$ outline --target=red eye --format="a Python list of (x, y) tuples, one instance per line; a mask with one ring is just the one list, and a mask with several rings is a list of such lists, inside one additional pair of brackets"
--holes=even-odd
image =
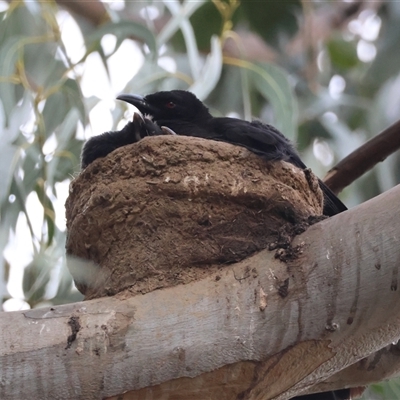
[(170, 109), (174, 108), (176, 105), (174, 102), (170, 101), (171, 102), (166, 103), (166, 107)]

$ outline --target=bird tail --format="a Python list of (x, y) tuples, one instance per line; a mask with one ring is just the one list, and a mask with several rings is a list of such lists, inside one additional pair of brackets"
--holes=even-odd
[(319, 184), (324, 194), (324, 207), (323, 214), (328, 216), (332, 216), (340, 213), (347, 210), (347, 208), (342, 202), (329, 188), (323, 181), (319, 179)]

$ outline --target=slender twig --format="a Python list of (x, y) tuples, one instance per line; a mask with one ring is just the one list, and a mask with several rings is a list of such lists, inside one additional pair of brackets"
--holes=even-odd
[(339, 192), (377, 164), (385, 159), (400, 148), (400, 120), (399, 120), (363, 145), (346, 157), (330, 170), (324, 180), (327, 186), (337, 195)]

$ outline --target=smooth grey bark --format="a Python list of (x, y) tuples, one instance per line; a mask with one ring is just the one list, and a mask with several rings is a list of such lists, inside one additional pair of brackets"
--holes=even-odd
[[(293, 246), (297, 246), (301, 256), (287, 263), (278, 261), (272, 252), (263, 251), (212, 276), (203, 280), (130, 298), (123, 295), (56, 307), (0, 314), (0, 397), (8, 400), (25, 398), (44, 399), (97, 399), (141, 389), (123, 398), (180, 398), (201, 399), (206, 397), (232, 399), (240, 393), (247, 399), (286, 399), (334, 376), (337, 372), (374, 353), (400, 338), (400, 299), (398, 287), (398, 272), (400, 257), (400, 185), (393, 189), (353, 209), (312, 226), (294, 240)], [(379, 372), (372, 379), (379, 379)]]

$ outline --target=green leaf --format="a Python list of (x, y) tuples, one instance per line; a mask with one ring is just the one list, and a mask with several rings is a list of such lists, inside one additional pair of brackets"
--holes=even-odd
[(48, 38), (47, 39), (43, 38), (43, 42), (35, 43), (29, 43), (27, 39), (23, 40), (26, 42), (23, 48), (23, 65), (24, 71), (27, 75), (32, 83), (42, 91), (61, 85), (64, 79), (67, 69), (63, 62), (56, 58), (58, 44), (53, 42)]
[[(6, 14), (6, 19), (1, 20), (0, 29), (0, 38), (6, 38), (21, 35), (27, 38), (31, 38), (35, 36), (44, 36), (48, 31), (48, 26), (46, 21), (41, 14), (42, 9), (40, 7), (34, 8), (28, 7), (23, 2), (19, 2), (16, 6), (10, 7)], [(46, 5), (42, 6), (47, 8)]]
[[(191, 1), (187, 1), (181, 5), (175, 0), (165, 0), (165, 5), (169, 7), (169, 9), (173, 16), (164, 27), (157, 37), (158, 46), (160, 46), (167, 43), (171, 38), (181, 27), (182, 23), (186, 22), (199, 7), (207, 1), (205, 0)], [(192, 30), (194, 28), (191, 26)]]
[(71, 79), (67, 79), (59, 89), (53, 94), (47, 98), (42, 114), (44, 122), (46, 138), (48, 138), (65, 119), (68, 113), (73, 109), (79, 111), (78, 117), (84, 124), (86, 120), (86, 113), (85, 106), (82, 99), (82, 95), (79, 87), (75, 81)]
[(211, 42), (211, 53), (207, 57), (206, 62), (204, 66), (201, 71), (201, 75), (195, 82), (188, 90), (192, 91), (195, 94), (203, 101), (211, 92), (217, 84), (221, 75), (222, 67), (222, 50), (220, 41), (218, 37), (214, 36)]
[(57, 292), (55, 297), (57, 298), (58, 297), (62, 298), (63, 297), (67, 297), (70, 293), (72, 288), (72, 284), (73, 280), (71, 275), (65, 264), (66, 263), (63, 263), (60, 280), (59, 279)]
[(146, 94), (151, 93), (157, 90), (159, 86), (161, 81), (172, 75), (163, 69), (150, 59), (146, 59), (144, 63), (136, 75), (131, 79), (127, 85), (126, 90), (128, 92), (141, 94)]
[(47, 225), (47, 248), (51, 244), (54, 236), (55, 230), (55, 213), (54, 208), (52, 202), (47, 193), (45, 183), (43, 179), (39, 178), (34, 188), (37, 194), (38, 198), (40, 202), (43, 207), (44, 213), (44, 219)]
[[(57, 237), (56, 239), (57, 251), (58, 255), (59, 251), (62, 256), (58, 280), (57, 284), (57, 288), (56, 295), (51, 300), (53, 304), (64, 304), (83, 300), (83, 295), (77, 291), (73, 290), (73, 281), (72, 276), (68, 269), (66, 264), (65, 249), (65, 241), (64, 237)], [(61, 236), (59, 231), (57, 236)]]
[(63, 85), (60, 89), (65, 95), (66, 99), (67, 107), (68, 111), (75, 107), (78, 110), (81, 121), (84, 125), (86, 122), (86, 113), (85, 106), (83, 100), (83, 96), (78, 82), (72, 79), (67, 79)]
[(322, 116), (319, 120), (326, 130), (331, 136), (335, 140), (332, 144), (336, 154), (338, 154), (340, 160), (356, 149), (362, 145), (365, 140), (366, 139), (356, 132), (352, 132), (346, 123), (342, 120), (338, 120), (334, 123), (333, 123)]
[(42, 114), (44, 122), (45, 130), (45, 134), (46, 138), (50, 137), (56, 128), (61, 124), (69, 110), (66, 103), (66, 99), (65, 94), (60, 91), (58, 91), (53, 94), (47, 98)]
[(329, 133), (321, 123), (320, 121), (313, 119), (312, 120), (308, 120), (304, 122), (299, 126), (299, 130), (297, 142), (297, 147), (300, 152), (310, 146), (313, 142), (315, 138), (321, 138), (330, 139), (331, 137)]
[[(9, 71), (5, 75), (4, 71), (0, 71), (0, 76), (5, 77), (10, 76), (15, 70), (17, 58), (23, 61), (24, 72), (29, 78), (29, 84), (38, 88), (43, 88), (54, 85), (66, 71), (66, 67), (61, 61), (57, 59), (56, 54), (58, 47), (57, 40), (52, 29), (50, 19), (55, 20), (55, 16), (51, 14), (54, 9), (44, 4), (40, 7), (35, 8), (26, 6), (22, 1), (17, 6), (11, 7), (5, 19), (0, 22), (1, 52), (6, 52), (8, 55), (0, 54), (0, 60), (8, 67)], [(9, 42), (17, 40), (15, 46), (9, 46)]]
[(42, 172), (41, 167), (43, 162), (41, 152), (35, 142), (25, 149), (25, 156), (22, 164), (22, 168), (24, 175), (22, 182), (22, 186), (27, 193), (30, 193), (34, 188), (38, 179), (42, 176)]
[(25, 268), (23, 278), (23, 288), (24, 294), (29, 304), (33, 306), (44, 298), (44, 295), (46, 291), (46, 287), (50, 279), (50, 274), (52, 266), (51, 260), (42, 252), (36, 255), (30, 264)]
[(361, 399), (369, 400), (371, 398), (377, 398), (376, 395), (378, 395), (380, 399), (384, 400), (389, 399), (396, 399), (400, 398), (400, 381), (399, 377), (394, 379), (376, 384), (370, 385), (365, 393)]
[(360, 62), (357, 55), (357, 52), (355, 43), (346, 41), (339, 37), (336, 37), (327, 42), (327, 48), (332, 64), (337, 68), (346, 70), (355, 67)]
[(195, 36), (194, 30), (188, 19), (193, 12), (201, 5), (204, 0), (193, 2), (186, 2), (181, 6), (177, 0), (170, 0), (164, 3), (169, 10), (173, 17), (165, 27), (158, 37), (159, 45), (166, 42), (165, 40), (174, 34), (179, 27), (183, 35), (186, 47), (187, 55), (193, 79), (197, 81), (200, 77), (200, 57)]
[(382, 31), (376, 45), (378, 52), (368, 71), (365, 79), (377, 88), (381, 85), (388, 79), (395, 75), (397, 75), (400, 69), (400, 56), (399, 47), (400, 37), (399, 10), (399, 2), (385, 2), (383, 7), (380, 9), (382, 21)]
[[(52, 159), (48, 164), (47, 171), (49, 185), (53, 186), (55, 182), (62, 181), (70, 176), (74, 171), (75, 164), (77, 164), (79, 159), (80, 150), (82, 143), (74, 138), (77, 125), (79, 118), (79, 112), (74, 108), (69, 111), (61, 126), (56, 130), (57, 146)], [(71, 149), (77, 142), (79, 147), (78, 151), (77, 153), (75, 148), (72, 154)]]
[(47, 246), (49, 246), (52, 244), (55, 233), (56, 226), (55, 225), (55, 211), (52, 203), (50, 199), (46, 196), (47, 198), (46, 206), (44, 210), (45, 212), (45, 219), (47, 226)]
[[(219, 82), (214, 90), (207, 99), (207, 104), (211, 109), (213, 115), (220, 116), (224, 116), (228, 113), (232, 112), (236, 112), (240, 113), (243, 108), (243, 96), (237, 85), (233, 85), (232, 82), (240, 82), (243, 68), (237, 68), (236, 66), (224, 65)], [(245, 71), (248, 75), (248, 71), (246, 68)]]
[[(17, 167), (19, 161), (19, 157), (21, 152), (19, 147), (15, 143), (20, 136), (20, 128), (22, 121), (28, 121), (31, 115), (31, 105), (28, 93), (20, 105), (16, 105), (10, 112), (8, 120), (8, 126), (5, 126), (5, 114), (1, 108), (1, 101), (0, 104), (0, 118), (2, 122), (0, 126), (0, 142), (3, 144), (0, 147), (0, 167), (2, 172), (0, 175), (0, 205), (9, 194), (9, 189), (14, 172)], [(23, 143), (25, 144), (27, 140), (23, 139)]]
[(291, 37), (297, 32), (298, 28), (299, 15), (302, 11), (301, 2), (296, 0), (270, 1), (249, 1), (243, 0), (238, 10), (239, 21), (248, 24), (250, 29), (257, 33), (266, 41), (270, 44), (277, 46), (283, 37)]
[(15, 146), (3, 144), (0, 149), (0, 168), (1, 172), (0, 177), (0, 205), (7, 199), (10, 193), (10, 187), (14, 170), (14, 161), (16, 157), (18, 150)]
[(75, 134), (76, 129), (79, 118), (79, 114), (76, 108), (72, 108), (68, 113), (63, 123), (60, 127), (56, 132), (56, 136), (58, 144), (57, 145), (56, 152), (61, 152), (66, 149), (71, 139)]
[[(222, 24), (222, 18), (216, 7), (210, 0), (201, 5), (193, 14), (190, 18), (190, 22), (194, 30), (198, 46), (203, 51), (208, 52), (210, 49), (210, 41), (213, 36), (221, 34)], [(173, 42), (178, 48), (183, 50), (181, 32), (177, 32), (173, 39)]]
[(6, 118), (10, 114), (16, 103), (20, 99), (17, 99), (15, 91), (15, 84), (11, 80), (16, 68), (16, 63), (19, 57), (20, 43), (23, 37), (15, 36), (8, 39), (4, 42), (2, 42), (0, 49), (0, 98), (3, 105)]
[[(400, 73), (397, 76), (387, 80), (380, 88), (374, 98), (374, 103), (365, 119), (366, 124), (369, 130), (370, 137), (380, 132), (397, 121), (399, 117), (398, 112), (400, 105)], [(399, 176), (400, 170), (398, 166), (399, 152), (388, 157), (385, 161), (377, 164), (375, 168), (378, 181), (381, 193), (395, 186), (399, 181)]]
[(249, 64), (246, 68), (250, 69), (250, 76), (253, 82), (253, 86), (265, 99), (269, 101), (273, 108), (275, 118), (274, 125), (286, 135), (291, 140), (295, 141), (297, 134), (297, 124), (298, 116), (297, 103), (286, 73), (278, 67), (270, 64), (265, 63)]
[(157, 55), (157, 48), (156, 41), (155, 37), (151, 31), (144, 26), (138, 23), (131, 21), (121, 21), (116, 23), (114, 22), (107, 23), (97, 30), (87, 38), (88, 47), (94, 46), (94, 42), (100, 41), (103, 36), (107, 34), (112, 34), (116, 36), (117, 40), (124, 39), (130, 39), (128, 38), (143, 40), (148, 46), (150, 51), (152, 55)]

